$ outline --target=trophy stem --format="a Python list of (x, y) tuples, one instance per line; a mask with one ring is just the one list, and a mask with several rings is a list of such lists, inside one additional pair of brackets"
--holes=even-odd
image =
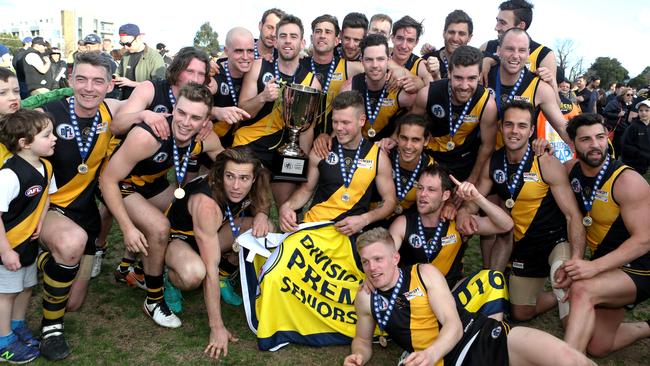
[(307, 156), (301, 149), (298, 143), (299, 129), (295, 128), (289, 128), (289, 141), (278, 149), (279, 153), (285, 156), (292, 156), (296, 157), (301, 156)]

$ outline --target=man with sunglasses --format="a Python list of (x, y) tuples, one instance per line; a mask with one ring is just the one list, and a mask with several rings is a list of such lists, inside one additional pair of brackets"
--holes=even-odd
[(123, 56), (117, 71), (118, 76), (115, 79), (115, 85), (122, 88), (122, 100), (128, 99), (136, 86), (140, 83), (147, 80), (164, 79), (166, 69), (163, 59), (157, 51), (147, 46), (141, 38), (140, 28), (134, 24), (129, 23), (121, 26), (118, 31), (120, 39), (119, 44), (125, 48), (126, 52)]

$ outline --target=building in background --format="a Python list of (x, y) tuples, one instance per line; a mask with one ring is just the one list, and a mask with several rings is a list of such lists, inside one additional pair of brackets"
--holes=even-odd
[(101, 39), (108, 38), (114, 41), (117, 39), (115, 23), (111, 20), (93, 14), (89, 14), (72, 10), (61, 10), (60, 12), (47, 14), (26, 16), (18, 20), (4, 19), (0, 20), (0, 33), (9, 33), (21, 39), (28, 37), (34, 37), (39, 36), (50, 42), (53, 47), (59, 47), (65, 55), (66, 59), (70, 61), (72, 55), (77, 47), (77, 42), (83, 39), (87, 34), (94, 33), (98, 35)]

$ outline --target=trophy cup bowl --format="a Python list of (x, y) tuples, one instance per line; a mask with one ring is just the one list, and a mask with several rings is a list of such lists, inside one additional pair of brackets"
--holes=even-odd
[(298, 142), (300, 133), (308, 129), (315, 122), (319, 109), (324, 94), (314, 88), (295, 83), (289, 85), (284, 88), (282, 108), (282, 116), (289, 134), (288, 141), (278, 149), (273, 169), (274, 175), (274, 180), (282, 180), (298, 182), (302, 182), (306, 181), (308, 156), (301, 149)]

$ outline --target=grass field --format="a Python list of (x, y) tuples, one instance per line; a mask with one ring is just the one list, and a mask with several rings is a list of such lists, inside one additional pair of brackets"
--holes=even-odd
[[(119, 261), (121, 252), (121, 235), (114, 225), (109, 241), (111, 250), (104, 263), (101, 275), (92, 281), (87, 301), (79, 312), (67, 314), (65, 324), (67, 337), (73, 348), (73, 353), (65, 362), (78, 365), (199, 365), (211, 362), (202, 352), (207, 342), (209, 331), (201, 290), (185, 293), (184, 312), (180, 315), (184, 326), (175, 330), (169, 330), (156, 326), (141, 310), (145, 294), (142, 290), (129, 288), (122, 284), (116, 284), (113, 279), (112, 271)], [(248, 327), (242, 307), (237, 308), (223, 304), (222, 308), (225, 325), (239, 337), (239, 342), (231, 345), (228, 356), (218, 363), (225, 365), (340, 365), (349, 351), (348, 346), (317, 348), (291, 345), (275, 353), (258, 351), (255, 336)], [(597, 362), (603, 365), (650, 365), (650, 339), (645, 339), (626, 349)], [(370, 365), (395, 365), (401, 350), (392, 343), (388, 348), (374, 347), (375, 353)], [(555, 310), (532, 321), (528, 325), (545, 330), (558, 336), (562, 334)], [(35, 292), (29, 318), (32, 329), (37, 329), (40, 321), (40, 289)], [(466, 256), (466, 269), (471, 270), (479, 267), (480, 259), (477, 246), (472, 242)], [(650, 318), (650, 304), (646, 302), (627, 314), (628, 319), (646, 320)], [(45, 359), (39, 359), (35, 364), (49, 364)]]

